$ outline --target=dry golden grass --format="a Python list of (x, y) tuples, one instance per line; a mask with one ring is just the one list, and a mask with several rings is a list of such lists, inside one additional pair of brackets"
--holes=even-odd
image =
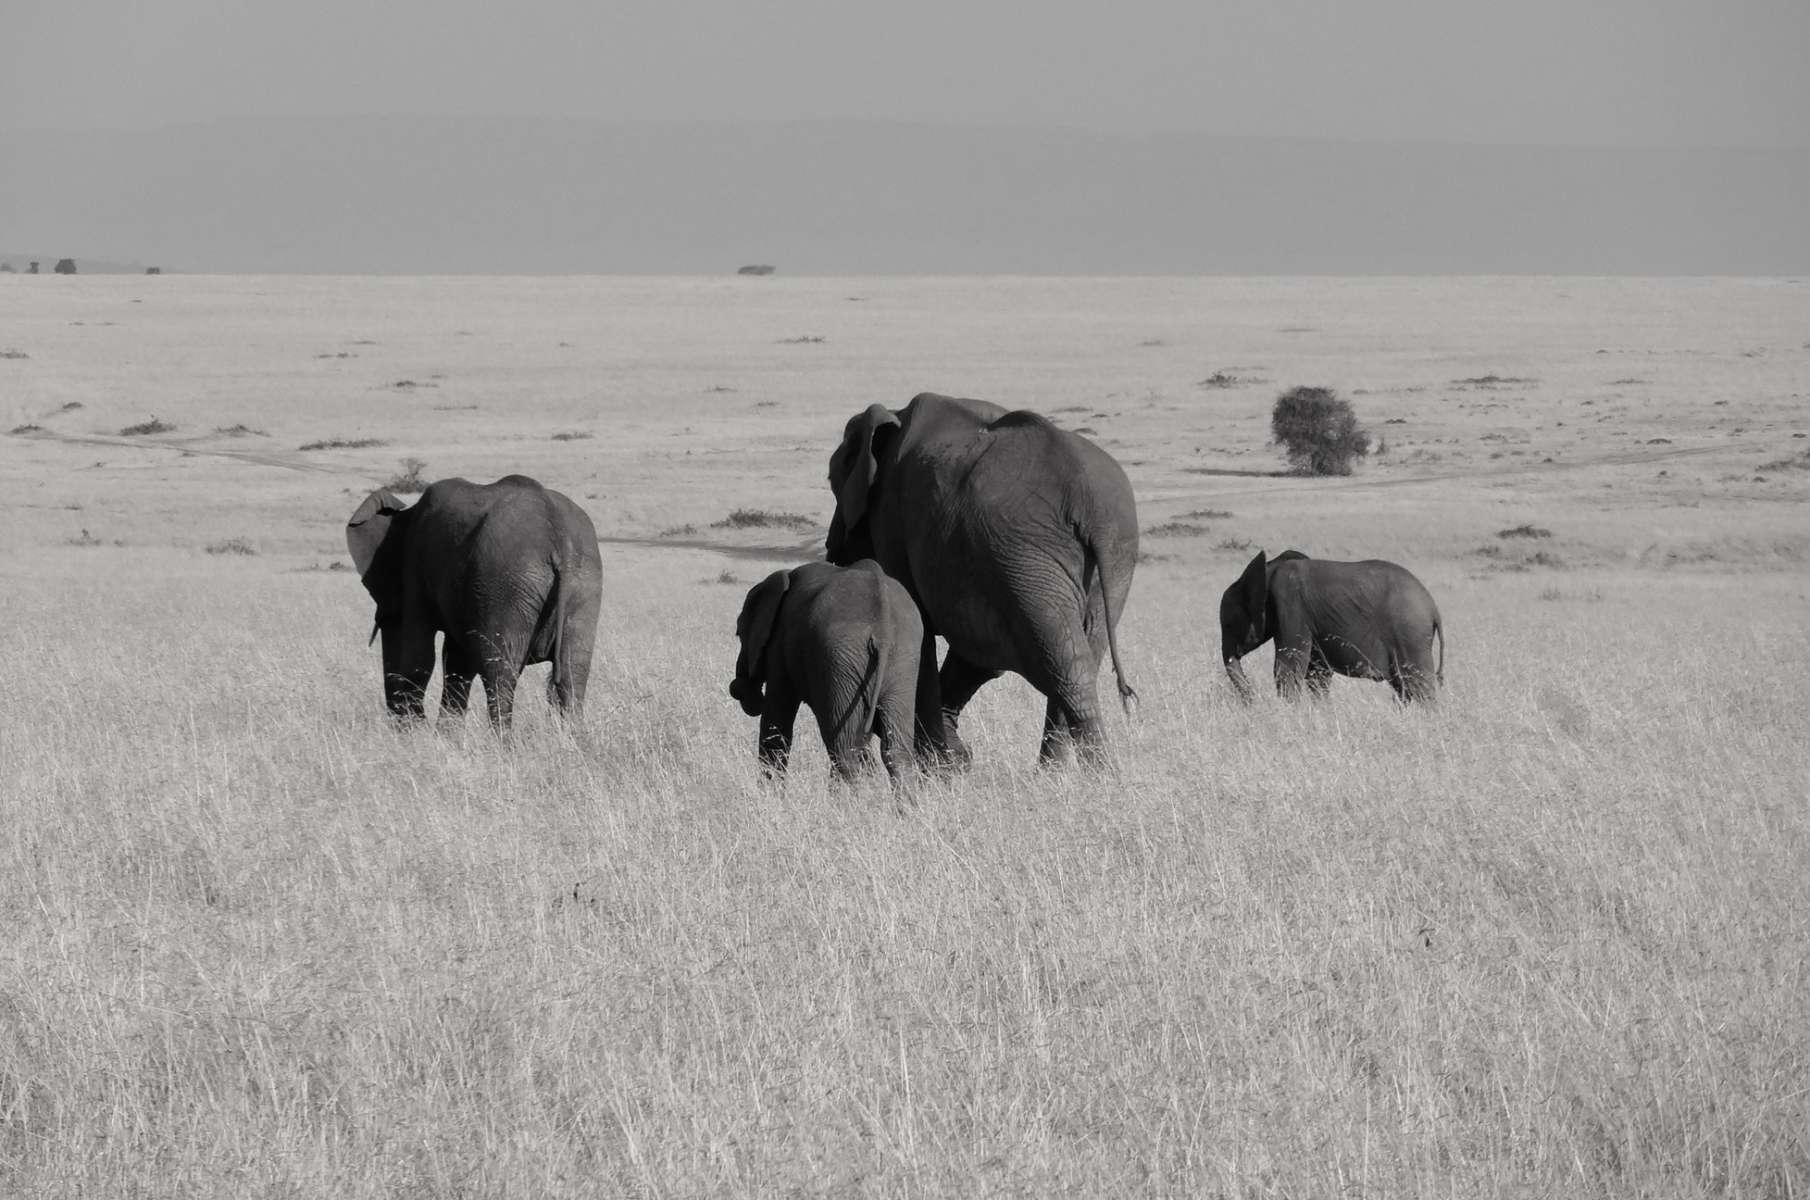
[[(23, 1196), (925, 1194), (1790, 1196), (1810, 1185), (1810, 705), (1804, 472), (1754, 470), (1799, 450), (1810, 371), (1810, 288), (1739, 281), (397, 280), (109, 278), (0, 280), (0, 328), (28, 358), (0, 362), (0, 424), (49, 430), (0, 438), (0, 663), (0, 1194)], [(792, 527), (712, 528), (735, 509), (827, 515), (826, 457), (849, 411), (931, 387), (1035, 406), (1097, 434), (1130, 468), (1150, 538), (1121, 634), (1141, 713), (1111, 725), (1119, 771), (1105, 779), (1033, 768), (1039, 704), (1017, 680), (984, 690), (966, 724), (979, 764), (969, 777), (920, 784), (902, 815), (879, 779), (853, 793), (829, 787), (822, 747), (805, 745), (785, 790), (756, 785), (752, 725), (726, 695), (745, 585), (821, 540)], [(605, 537), (606, 615), (586, 718), (575, 732), (550, 717), (531, 671), (515, 734), (385, 727), (363, 589), (342, 569), (344, 516), (406, 457), (479, 479), (521, 469), (583, 500)], [(1252, 552), (1243, 543), (1406, 562), (1432, 587), (1448, 622), (1447, 693), (1437, 711), (1398, 711), (1382, 686), (1339, 681), (1326, 704), (1236, 706), (1215, 662), (1217, 595)], [(1292, 383), (1335, 385), (1391, 448), (1348, 481), (1268, 478), (1281, 456), (1261, 447), (1271, 399)], [(366, 438), (386, 446), (297, 452), (305, 442)], [(155, 412), (175, 433), (118, 437)], [(1216, 371), (1270, 382), (1196, 388)]]

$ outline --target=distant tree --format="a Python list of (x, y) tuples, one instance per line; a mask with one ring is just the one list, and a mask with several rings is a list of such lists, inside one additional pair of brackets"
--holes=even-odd
[(16, 273), (10, 262), (0, 261), (0, 273)]
[(772, 265), (762, 264), (750, 264), (738, 268), (738, 275), (763, 276), (773, 274), (775, 269)]
[(1349, 475), (1357, 461), (1370, 453), (1370, 436), (1360, 425), (1350, 403), (1336, 396), (1331, 389), (1316, 387), (1296, 387), (1282, 394), (1277, 400), (1272, 413), (1272, 439), (1285, 450), (1291, 464), (1298, 470), (1311, 475)]
[(72, 275), (77, 273), (76, 262), (71, 258), (63, 258), (58, 260), (54, 267), (54, 272), (58, 274), (67, 274)]

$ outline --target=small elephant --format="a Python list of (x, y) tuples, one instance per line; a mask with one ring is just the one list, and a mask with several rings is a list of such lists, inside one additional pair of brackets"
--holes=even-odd
[[(1288, 698), (1298, 697), (1303, 681), (1316, 695), (1327, 693), (1332, 672), (1355, 678), (1389, 681), (1401, 701), (1432, 700), (1443, 679), (1443, 632), (1440, 614), (1426, 587), (1404, 567), (1381, 560), (1346, 562), (1313, 559), (1292, 549), (1267, 562), (1261, 550), (1221, 600), (1222, 656), (1229, 676), (1241, 697), (1249, 700), (1254, 692), (1239, 660), (1274, 637), (1277, 692)], [(1440, 658), (1435, 666), (1432, 642), (1438, 637)]]
[[(1104, 764), (1106, 739), (1096, 683), (1102, 660), (1110, 653), (1122, 704), (1128, 709), (1136, 694), (1124, 676), (1115, 627), (1125, 608), (1138, 556), (1137, 506), (1126, 472), (1103, 448), (1031, 411), (1008, 411), (994, 403), (924, 393), (897, 412), (876, 403), (850, 418), (829, 463), (829, 482), (838, 499), (826, 541), (827, 558), (839, 564), (871, 557), (903, 584), (921, 611), (925, 631), (917, 689), (915, 734), (921, 758), (960, 765), (969, 759), (958, 732), (959, 713), (981, 686), (1008, 670), (1018, 673), (1047, 698), (1040, 761), (1059, 759), (1071, 742), (1090, 766)], [(949, 644), (941, 671), (937, 671), (933, 639), (940, 634)]]
[(387, 490), (373, 491), (354, 512), (345, 530), (349, 552), (376, 607), (372, 641), (381, 633), (385, 699), (391, 714), (406, 718), (424, 717), (424, 692), (434, 670), (434, 634), (444, 631), (442, 716), (463, 716), (473, 675), (482, 677), (491, 722), (500, 729), (510, 725), (516, 684), (525, 665), (551, 662), (550, 699), (570, 717), (582, 711), (600, 609), (601, 563), (593, 522), (575, 502), (523, 475), (510, 475), (484, 486), (455, 477), (430, 484), (412, 507)]
[(757, 753), (766, 773), (784, 773), (800, 703), (811, 707), (837, 774), (850, 782), (867, 759), (869, 738), (879, 735), (883, 763), (895, 786), (912, 762), (912, 725), (923, 629), (919, 611), (902, 585), (869, 559), (844, 567), (818, 562), (775, 572), (749, 590), (735, 628), (742, 645), (729, 691), (748, 715), (760, 718)]

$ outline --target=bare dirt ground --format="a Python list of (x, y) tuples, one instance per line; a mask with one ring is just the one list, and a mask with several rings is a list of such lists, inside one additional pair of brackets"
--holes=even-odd
[[(1810, 282), (1750, 279), (445, 279), (163, 277), (0, 278), (0, 820), (0, 1190), (14, 1195), (936, 1193), (1794, 1195), (1810, 1184), (1803, 1063), (1810, 1057), (1810, 685)], [(970, 776), (919, 785), (902, 815), (879, 782), (850, 794), (827, 787), (821, 747), (803, 745), (786, 790), (756, 786), (752, 726), (726, 694), (741, 596), (766, 571), (820, 554), (828, 458), (848, 414), (930, 389), (1038, 409), (1112, 450), (1137, 488), (1145, 551), (1120, 635), (1142, 710), (1109, 726), (1120, 768), (1107, 779), (1033, 768), (1040, 703), (1015, 679), (989, 686), (963, 723), (980, 761)], [(607, 580), (591, 702), (576, 735), (549, 718), (531, 671), (515, 736), (384, 727), (368, 599), (346, 565), (344, 518), (413, 459), (425, 478), (529, 473), (584, 503), (601, 531)], [(1236, 706), (1217, 664), (1217, 597), (1257, 548), (1401, 561), (1429, 584), (1447, 620), (1446, 696), (1435, 712), (1397, 711), (1382, 686), (1339, 680), (1324, 704)], [(1292, 478), (1266, 436), (1274, 396), (1297, 383), (1338, 388), (1384, 445), (1348, 479)]]

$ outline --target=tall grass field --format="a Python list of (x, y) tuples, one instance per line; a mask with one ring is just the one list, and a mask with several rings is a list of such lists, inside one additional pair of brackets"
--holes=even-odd
[[(0, 276), (0, 746), (0, 1195), (26, 1197), (755, 1196), (1801, 1197), (1810, 1185), (1810, 284), (1789, 280), (1393, 279), (363, 279)], [(1119, 635), (1140, 708), (1109, 719), (1112, 770), (1037, 767), (1042, 698), (1013, 676), (984, 688), (962, 722), (976, 761), (967, 775), (836, 787), (807, 720), (784, 787), (758, 780), (754, 724), (727, 695), (742, 597), (768, 571), (817, 557), (832, 506), (825, 469), (848, 415), (928, 389), (1040, 410), (1112, 451), (1137, 489), (1143, 553)], [(399, 476), (491, 478), (519, 470), (579, 500), (602, 535), (604, 614), (584, 718), (561, 723), (531, 668), (506, 737), (481, 719), (397, 730), (384, 717), (370, 601), (349, 566), (342, 527), (366, 492)], [(1259, 548), (1397, 561), (1426, 581), (1446, 619), (1445, 689), (1434, 708), (1399, 708), (1385, 685), (1337, 679), (1327, 699), (1286, 704), (1267, 686), (1268, 649), (1248, 665), (1261, 695), (1240, 705), (1219, 664), (1218, 596)], [(1349, 478), (1294, 477), (1267, 436), (1274, 399), (1291, 386), (1333, 387), (1381, 444)]]

